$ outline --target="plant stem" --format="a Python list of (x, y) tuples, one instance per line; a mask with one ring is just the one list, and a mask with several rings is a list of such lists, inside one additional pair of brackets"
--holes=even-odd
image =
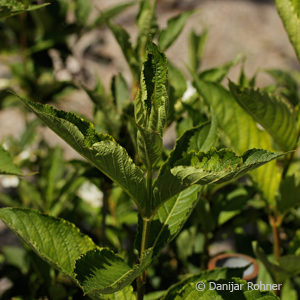
[[(140, 262), (142, 261), (144, 252), (147, 248), (149, 232), (150, 232), (150, 227), (151, 221), (149, 218), (151, 213), (152, 203), (152, 170), (149, 164), (148, 170), (146, 176), (147, 193), (146, 210), (146, 217), (143, 218), (143, 225), (141, 242), (140, 253)], [(137, 279), (137, 300), (143, 300), (144, 296), (145, 289), (144, 286), (146, 281), (147, 271), (146, 269)]]
[[(141, 243), (140, 256), (140, 262), (143, 258), (143, 253), (147, 248), (147, 243), (150, 226), (149, 226), (151, 221), (147, 220), (148, 219), (143, 219), (143, 227)], [(145, 273), (147, 272), (146, 270), (138, 277), (137, 282), (137, 300), (143, 300), (144, 296), (145, 289), (144, 288), (145, 283), (147, 274)]]
[(270, 224), (272, 228), (273, 236), (273, 240), (274, 246), (273, 244), (274, 250), (274, 256), (277, 260), (280, 256), (280, 239), (278, 229), (278, 222), (277, 222), (275, 217), (271, 216), (270, 219)]

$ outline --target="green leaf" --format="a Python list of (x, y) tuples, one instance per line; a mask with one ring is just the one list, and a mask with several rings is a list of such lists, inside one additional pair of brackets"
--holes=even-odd
[(220, 82), (223, 80), (230, 70), (230, 69), (240, 62), (243, 58), (243, 56), (239, 54), (233, 60), (226, 63), (218, 67), (205, 70), (201, 72), (200, 71), (199, 78), (205, 81), (214, 82)]
[(150, 168), (160, 159), (163, 148), (163, 144), (161, 135), (159, 133), (155, 132), (150, 129), (146, 129), (142, 127), (137, 125), (138, 130), (137, 137), (137, 143), (139, 156), (140, 158), (147, 167)]
[(133, 2), (122, 3), (111, 7), (105, 11), (100, 14), (94, 21), (91, 27), (101, 26), (102, 25), (108, 20), (113, 18), (128, 8), (137, 3), (135, 2), (137, 1), (131, 1)]
[(265, 71), (273, 77), (276, 81), (279, 88), (280, 95), (281, 95), (287, 99), (293, 106), (296, 106), (299, 102), (300, 100), (298, 92), (298, 83), (291, 72), (286, 72), (282, 70), (278, 69), (270, 69)]
[(129, 66), (131, 71), (132, 75), (136, 81), (138, 81), (140, 68), (139, 67), (139, 63), (136, 56), (135, 52), (130, 41), (130, 37), (126, 30), (122, 27), (119, 25), (111, 23), (113, 22), (108, 21), (107, 23), (114, 36), (118, 43)]
[(139, 155), (143, 162), (147, 167), (151, 167), (157, 160), (159, 158), (162, 151), (162, 135), (168, 112), (168, 97), (166, 89), (167, 77), (167, 65), (166, 58), (163, 54), (159, 52), (157, 46), (152, 43), (148, 45), (146, 57), (147, 57), (146, 61), (144, 62), (140, 78), (140, 85), (135, 102), (135, 119), (139, 130), (137, 138), (138, 151)]
[(69, 276), (74, 278), (74, 273), (75, 261), (83, 254), (96, 247), (92, 240), (87, 236), (83, 235), (74, 225), (64, 220), (51, 217), (32, 210), (19, 208), (0, 208), (0, 219), (23, 240), (42, 258), (55, 267)]
[(137, 25), (139, 29), (139, 33), (138, 36), (136, 49), (137, 53), (140, 58), (141, 61), (144, 60), (146, 52), (146, 47), (148, 42), (152, 40), (157, 30), (157, 22), (155, 14), (156, 6), (156, 2), (153, 3), (148, 0), (143, 0), (145, 1), (140, 1), (140, 5), (139, 12), (137, 16)]
[(297, 184), (297, 183), (295, 175), (291, 175), (293, 176), (288, 176), (281, 181), (280, 188), (280, 192), (276, 200), (277, 202), (277, 206), (278, 210), (282, 213), (284, 213), (288, 211), (295, 206), (300, 204), (299, 193), (300, 195), (300, 184)]
[(208, 34), (208, 30), (206, 29), (200, 34), (199, 35), (192, 30), (189, 36), (189, 45), (188, 50), (189, 58), (189, 62), (191, 70), (195, 72), (199, 69), (202, 59), (204, 51), (204, 48), (207, 41)]
[(101, 295), (101, 299), (116, 300), (136, 300), (136, 297), (133, 291), (133, 287), (132, 286), (128, 286), (115, 293), (106, 295), (105, 294)]
[(179, 35), (184, 27), (186, 22), (191, 15), (195, 13), (194, 11), (186, 11), (168, 20), (168, 22), (167, 27), (160, 32), (158, 39), (158, 43), (161, 50), (164, 51), (168, 49), (173, 43)]
[[(162, 299), (163, 300), (174, 300), (175, 298), (178, 294), (185, 286), (189, 284), (193, 284), (195, 290), (195, 284), (200, 281), (204, 280), (208, 281), (209, 280), (213, 280), (217, 281), (223, 279), (230, 279), (233, 277), (242, 277), (243, 273), (243, 268), (239, 268), (235, 269), (231, 268), (215, 268), (217, 269), (207, 271), (203, 271), (196, 275), (190, 276), (171, 286), (168, 290), (166, 294)], [(198, 300), (198, 297), (194, 298)]]
[[(153, 254), (154, 256), (158, 255), (161, 250), (176, 237), (189, 217), (199, 198), (199, 193), (201, 190), (201, 186), (195, 185), (178, 194), (167, 201), (160, 207), (154, 216), (151, 222), (148, 240), (148, 244), (153, 248)], [(137, 248), (141, 243), (141, 223), (139, 223), (139, 227), (138, 234), (136, 241)]]
[(57, 184), (59, 180), (63, 174), (64, 170), (63, 168), (64, 164), (63, 157), (63, 152), (61, 148), (57, 147), (56, 147), (47, 155), (49, 155), (44, 162), (46, 167), (45, 174), (45, 178), (44, 195), (47, 206), (49, 208), (51, 207), (55, 199), (55, 191), (57, 187)]
[(284, 282), (284, 281), (293, 277), (299, 274), (300, 274), (300, 256), (298, 255), (286, 255), (279, 258), (274, 263), (269, 260), (261, 248), (260, 248), (256, 242), (254, 242), (253, 245), (254, 250), (255, 254), (259, 260), (263, 263), (269, 272), (274, 282)]
[(284, 284), (283, 288), (281, 292), (281, 300), (297, 300), (298, 298), (297, 291), (294, 289), (290, 280), (287, 280)]
[(49, 3), (46, 3), (38, 5), (28, 5), (22, 1), (14, 0), (0, 0), (0, 20), (5, 18), (9, 17), (22, 13), (26, 11), (30, 11), (38, 9), (43, 7), (47, 5), (49, 5)]
[(145, 206), (145, 198), (146, 192), (144, 174), (142, 170), (134, 164), (125, 149), (118, 144), (112, 137), (106, 134), (101, 134), (96, 132), (92, 124), (74, 114), (55, 109), (50, 106), (32, 102), (28, 100), (21, 99), (24, 103), (30, 109), (56, 133), (80, 154), (107, 176), (121, 186), (136, 203), (141, 212)]
[[(217, 83), (206, 82), (198, 79), (196, 75), (194, 75), (195, 85), (199, 93), (204, 99), (206, 103), (210, 106), (216, 117), (221, 136), (225, 145), (231, 148), (239, 154), (241, 154), (251, 148), (259, 148), (273, 151), (272, 142), (271, 137), (264, 131), (258, 128), (256, 123), (251, 116), (246, 113), (236, 102), (232, 95), (227, 90)], [(278, 192), (281, 174), (280, 170), (274, 161), (256, 170), (251, 172), (251, 176), (263, 194), (264, 198), (268, 201), (269, 204), (275, 204), (275, 197)]]
[(300, 61), (300, 30), (299, 32), (300, 24), (300, 10), (299, 1), (297, 0), (275, 0), (275, 5), (276, 3), (277, 10), (281, 18), (288, 35), (291, 42), (294, 48), (299, 61)]
[(247, 88), (243, 89), (231, 82), (229, 84), (231, 92), (237, 101), (241, 106), (244, 109), (252, 116), (254, 120), (263, 126), (270, 134), (278, 145), (280, 145), (283, 150), (287, 151), (295, 148), (297, 140), (296, 124), (295, 115), (289, 105), (283, 98), (279, 98), (258, 90), (250, 89)]
[(130, 97), (127, 84), (124, 78), (120, 72), (119, 74), (113, 77), (112, 80), (112, 84), (111, 88), (114, 101), (116, 108), (120, 113), (121, 111), (121, 110), (127, 102), (129, 102), (131, 98)]
[(159, 52), (157, 47), (153, 42), (148, 44), (146, 59), (143, 65), (140, 78), (140, 84), (135, 103), (135, 118), (138, 125), (157, 132), (161, 135), (166, 121), (168, 106), (168, 99), (166, 90), (167, 78), (167, 61), (165, 56), (163, 53)]
[[(180, 184), (180, 180), (171, 174), (171, 170), (175, 164), (177, 160), (181, 159), (186, 152), (192, 149), (191, 145), (190, 147), (191, 139), (202, 130), (206, 130), (207, 126), (207, 122), (196, 127), (186, 131), (184, 133), (181, 137), (177, 139), (174, 148), (169, 155), (167, 160), (163, 163), (160, 169), (157, 177), (153, 184), (154, 206), (153, 208), (157, 208), (165, 201), (174, 196), (186, 188)], [(195, 140), (191, 142), (195, 145)]]
[(90, 12), (92, 8), (90, 0), (76, 0), (75, 3), (75, 11), (76, 21), (78, 24), (85, 25), (88, 19)]
[(114, 254), (110, 251), (106, 249), (95, 249), (88, 252), (81, 256), (76, 262), (76, 266), (75, 271), (77, 279), (85, 293), (99, 293), (106, 294), (113, 293), (127, 286), (148, 267), (151, 262), (152, 253), (151, 249), (144, 252), (142, 261), (131, 269), (123, 260), (123, 259)]
[(251, 149), (246, 152), (240, 157), (236, 156), (234, 152), (227, 150), (211, 150), (205, 153), (201, 152), (196, 153), (192, 152), (188, 153), (186, 157), (176, 162), (175, 166), (171, 169), (171, 173), (178, 178), (183, 186), (189, 186), (193, 184), (197, 184), (222, 183), (237, 178), (250, 171), (274, 159), (278, 158), (281, 154), (269, 152), (265, 150)]
[(9, 153), (0, 145), (0, 174), (15, 175), (19, 175), (19, 176), (23, 175), (22, 171), (13, 163), (13, 159)]

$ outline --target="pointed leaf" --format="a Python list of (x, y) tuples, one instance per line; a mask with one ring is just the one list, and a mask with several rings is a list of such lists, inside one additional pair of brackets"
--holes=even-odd
[(253, 118), (257, 122), (261, 124), (270, 134), (278, 145), (280, 145), (283, 150), (287, 151), (295, 148), (297, 140), (296, 124), (295, 115), (288, 103), (284, 100), (261, 91), (247, 88), (242, 89), (230, 81), (230, 89), (233, 95), (242, 108), (246, 110)]
[[(194, 76), (195, 86), (200, 95), (202, 95), (208, 106), (209, 104), (217, 119), (219, 129), (222, 135), (221, 136), (225, 145), (232, 148), (239, 154), (240, 154), (252, 148), (259, 148), (273, 151), (272, 142), (271, 137), (264, 131), (258, 128), (256, 123), (236, 102), (229, 92), (219, 84), (203, 81)], [(275, 161), (254, 171), (250, 174), (258, 187), (263, 193), (264, 198), (271, 204), (275, 204), (275, 197), (279, 188), (279, 184), (281, 175), (280, 169), (276, 165)]]
[(177, 139), (174, 148), (169, 155), (168, 159), (164, 162), (159, 171), (159, 173), (153, 185), (154, 203), (154, 208), (158, 208), (163, 202), (174, 196), (186, 188), (186, 186), (182, 186), (180, 180), (171, 174), (171, 170), (175, 164), (177, 160), (181, 159), (187, 151), (192, 149), (190, 146), (191, 140), (199, 131), (206, 130), (207, 122), (196, 127), (186, 131), (184, 133), (181, 137)]
[(138, 125), (157, 132), (161, 135), (166, 121), (168, 106), (168, 100), (166, 88), (167, 80), (167, 61), (165, 55), (159, 52), (157, 46), (149, 42), (147, 50), (146, 60), (143, 64), (140, 80), (140, 86), (137, 95), (135, 105), (135, 118)]
[(199, 194), (201, 190), (201, 186), (195, 185), (181, 192), (164, 203), (159, 208), (151, 223), (151, 234), (149, 243), (154, 249), (154, 255), (158, 254), (164, 247), (174, 239), (181, 230), (183, 226), (189, 217), (199, 198)]
[(74, 273), (75, 261), (83, 254), (96, 247), (92, 240), (87, 236), (82, 234), (73, 224), (61, 219), (51, 217), (32, 210), (19, 208), (0, 208), (0, 219), (23, 240), (40, 256), (55, 267), (69, 276), (74, 278)]
[(76, 262), (76, 266), (75, 271), (77, 279), (85, 293), (99, 293), (106, 294), (113, 293), (127, 286), (148, 267), (151, 262), (152, 251), (147, 249), (144, 253), (143, 258), (139, 265), (135, 265), (132, 269), (123, 261), (123, 259), (114, 254), (110, 251), (106, 249), (94, 249), (81, 256)]
[(276, 7), (284, 25), (290, 40), (294, 48), (299, 61), (300, 61), (300, 30), (299, 32), (300, 24), (300, 8), (299, 1), (297, 0), (275, 0)]
[(152, 3), (152, 2), (148, 0), (143, 0), (145, 1), (140, 1), (140, 5), (139, 12), (137, 18), (137, 23), (139, 30), (139, 31), (136, 49), (137, 53), (140, 58), (141, 61), (144, 60), (145, 56), (147, 42), (152, 40), (157, 30), (157, 22), (155, 12), (156, 6), (156, 2)]
[(237, 55), (233, 60), (226, 63), (218, 67), (213, 68), (202, 71), (199, 75), (199, 79), (200, 78), (203, 80), (211, 82), (220, 82), (223, 80), (230, 70), (230, 69), (240, 62), (243, 57), (242, 55)]
[(159, 52), (155, 44), (149, 44), (147, 51), (147, 58), (143, 65), (143, 66), (140, 78), (140, 87), (137, 93), (135, 104), (135, 119), (139, 129), (137, 146), (139, 155), (145, 165), (149, 168), (155, 163), (160, 156), (162, 151), (162, 133), (166, 121), (168, 110), (168, 98), (166, 90), (167, 76), (167, 65), (166, 58), (163, 54)]
[(167, 50), (173, 43), (179, 35), (184, 27), (186, 22), (190, 16), (195, 12), (193, 11), (186, 11), (168, 20), (168, 22), (167, 27), (163, 30), (161, 32), (158, 38), (159, 48), (163, 51)]
[(114, 36), (118, 43), (129, 66), (132, 74), (136, 81), (137, 79), (138, 81), (139, 69), (139, 63), (136, 57), (134, 50), (130, 41), (130, 37), (126, 30), (122, 27), (119, 25), (111, 23), (113, 22), (108, 21), (107, 23)]
[(0, 145), (0, 174), (15, 175), (19, 175), (19, 176), (23, 175), (22, 171), (13, 163), (13, 160), (10, 154)]
[(109, 8), (100, 14), (95, 20), (91, 26), (92, 28), (94, 27), (103, 25), (106, 21), (113, 18), (128, 8), (137, 3), (135, 2), (137, 1), (134, 1), (130, 2), (118, 4)]
[(225, 182), (239, 177), (247, 172), (283, 155), (281, 154), (269, 152), (265, 150), (251, 149), (239, 157), (229, 150), (211, 150), (205, 153), (201, 152), (196, 153), (194, 152), (189, 153), (181, 160), (176, 162), (175, 167), (171, 168), (171, 173), (178, 178), (183, 186), (189, 186), (193, 184), (204, 184)]
[(281, 95), (287, 99), (293, 106), (295, 106), (299, 103), (300, 99), (298, 93), (298, 83), (291, 72), (287, 72), (279, 69), (270, 69), (265, 71), (275, 79), (277, 84), (279, 88), (280, 95)]
[(280, 188), (280, 193), (277, 199), (277, 206), (278, 210), (282, 213), (284, 213), (288, 211), (292, 208), (300, 204), (300, 198), (299, 200), (300, 190), (300, 185), (298, 184), (297, 183), (295, 175), (291, 175), (293, 176), (288, 176), (281, 181)]
[(80, 154), (107, 176), (121, 186), (136, 203), (141, 211), (145, 206), (145, 181), (143, 171), (135, 165), (124, 148), (119, 145), (111, 136), (104, 134), (100, 134), (96, 132), (92, 124), (74, 114), (55, 109), (50, 106), (32, 102), (24, 99), (21, 99), (26, 105), (30, 109), (56, 133), (62, 138)]
[(200, 66), (202, 59), (204, 51), (204, 47), (206, 43), (208, 35), (208, 32), (206, 28), (202, 33), (198, 35), (198, 34), (193, 31), (192, 30), (189, 36), (189, 49), (188, 47), (189, 60), (190, 66), (192, 71), (197, 72)]

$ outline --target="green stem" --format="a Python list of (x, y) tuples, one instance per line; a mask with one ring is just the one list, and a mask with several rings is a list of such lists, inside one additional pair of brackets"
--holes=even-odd
[[(143, 217), (143, 225), (141, 242), (140, 255), (140, 261), (142, 261), (144, 251), (147, 249), (148, 245), (148, 238), (150, 230), (151, 219), (149, 219), (151, 214), (152, 202), (152, 170), (150, 166), (149, 165), (148, 170), (146, 176), (147, 191), (146, 212), (146, 217)], [(147, 270), (145, 270), (137, 279), (137, 300), (143, 300), (144, 296), (145, 289), (145, 285), (147, 274)]]
[[(143, 227), (141, 244), (140, 255), (140, 261), (142, 261), (144, 252), (147, 248), (147, 243), (150, 226), (151, 221), (147, 220), (148, 219), (143, 219)], [(147, 274), (147, 270), (145, 270), (137, 279), (137, 300), (143, 300), (144, 296), (145, 289), (145, 285)]]

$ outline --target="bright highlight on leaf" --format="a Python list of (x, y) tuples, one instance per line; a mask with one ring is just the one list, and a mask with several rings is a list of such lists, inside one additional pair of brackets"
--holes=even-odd
[(22, 171), (13, 163), (13, 160), (10, 154), (1, 146), (0, 147), (0, 174), (15, 175), (19, 175), (19, 176), (23, 175)]

